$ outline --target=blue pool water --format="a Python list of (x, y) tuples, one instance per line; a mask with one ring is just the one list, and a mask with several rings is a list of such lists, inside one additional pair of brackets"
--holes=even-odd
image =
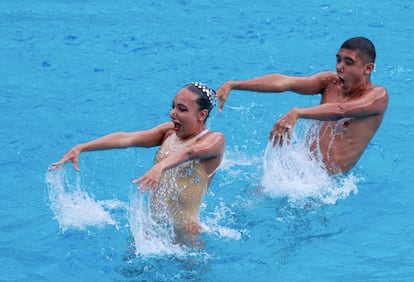
[[(413, 77), (414, 7), (411, 1), (265, 1), (93, 1), (17, 1), (1, 0), (0, 5), (0, 141), (3, 149), (0, 158), (0, 281), (86, 281), (93, 278), (108, 281), (411, 281), (414, 277), (414, 195), (412, 187), (414, 173), (413, 152)], [(318, 104), (318, 98), (287, 94), (265, 94), (232, 92), (223, 112), (214, 111), (209, 122), (210, 129), (225, 132), (227, 142), (225, 158), (202, 204), (200, 215), (205, 231), (202, 236), (205, 246), (204, 250), (186, 250), (171, 244), (147, 218), (147, 196), (136, 192), (130, 181), (142, 174), (151, 166), (156, 149), (133, 149), (87, 153), (81, 156), (80, 173), (75, 173), (70, 164), (55, 173), (47, 173), (47, 167), (75, 144), (115, 131), (145, 129), (167, 120), (172, 98), (177, 90), (188, 81), (200, 80), (215, 88), (228, 79), (243, 79), (273, 72), (302, 75), (335, 68), (335, 53), (345, 39), (360, 35), (369, 37), (376, 45), (378, 55), (373, 83), (387, 87), (390, 94), (390, 103), (383, 124), (357, 165), (349, 175), (333, 179), (327, 176), (300, 154), (304, 131), (311, 125), (301, 120), (296, 129), (296, 148), (285, 148), (275, 154), (282, 160), (274, 164), (266, 157), (276, 152), (266, 151), (268, 132), (278, 117), (292, 107)], [(299, 168), (306, 172), (297, 178)]]

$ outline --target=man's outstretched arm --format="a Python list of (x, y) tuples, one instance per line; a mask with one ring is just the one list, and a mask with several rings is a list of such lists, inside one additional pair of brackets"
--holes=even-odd
[(291, 76), (280, 74), (270, 74), (247, 80), (231, 80), (226, 82), (217, 89), (217, 96), (220, 101), (219, 111), (221, 111), (228, 96), (231, 90), (240, 90), (262, 92), (278, 92), (291, 91), (303, 94), (317, 94), (322, 93), (327, 80), (332, 80), (337, 79), (336, 75), (332, 72), (323, 72), (310, 76)]

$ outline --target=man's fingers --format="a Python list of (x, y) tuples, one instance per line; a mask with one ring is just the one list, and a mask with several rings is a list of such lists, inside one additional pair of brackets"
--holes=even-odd
[[(288, 145), (289, 143), (290, 145), (290, 133), (288, 132), (283, 134), (278, 132), (275, 134), (271, 133), (271, 137), (269, 141), (273, 141), (273, 147), (276, 147), (277, 145), (281, 147), (286, 141)], [(273, 136), (275, 137), (272, 137)]]
[(48, 169), (49, 172), (57, 170), (59, 167), (60, 169), (60, 165), (58, 165), (54, 163), (55, 164), (51, 164), (51, 165)]
[(77, 171), (81, 171), (80, 170), (77, 163), (74, 163), (73, 165), (75, 170)]
[(52, 171), (56, 170), (61, 167), (64, 163), (64, 161), (62, 160), (59, 161), (51, 164), (48, 170), (48, 171)]
[(278, 131), (276, 127), (275, 127), (271, 130), (269, 138), (269, 141), (271, 141), (275, 138), (277, 137), (278, 133)]
[(66, 153), (58, 162), (56, 162), (52, 163), (49, 169), (49, 171), (52, 171), (57, 169), (64, 165), (66, 162), (71, 161), (73, 164), (74, 168), (76, 171), (80, 171), (78, 164), (78, 157), (72, 158), (68, 157)]
[(278, 146), (279, 140), (280, 142), (280, 137), (281, 137), (279, 133), (277, 133), (274, 135), (273, 142), (273, 146), (274, 148), (277, 144)]
[(291, 140), (292, 127), (291, 125), (281, 126), (281, 124), (280, 123), (276, 123), (270, 133), (269, 139), (269, 143), (273, 141), (273, 147), (277, 146), (275, 145), (283, 146), (284, 143), (290, 144)]
[(285, 140), (284, 136), (285, 138), (284, 134), (278, 134), (278, 138), (279, 142), (278, 143), (279, 147), (282, 147), (284, 143), (284, 138)]
[(220, 102), (219, 106), (218, 111), (221, 112), (224, 106), (225, 100), (220, 100)]
[(288, 130), (286, 136), (287, 134), (287, 144), (290, 144), (291, 142), (291, 130), (290, 129)]
[(53, 165), (51, 166), (57, 167), (62, 166), (64, 163), (64, 161), (62, 160), (59, 161), (51, 164)]

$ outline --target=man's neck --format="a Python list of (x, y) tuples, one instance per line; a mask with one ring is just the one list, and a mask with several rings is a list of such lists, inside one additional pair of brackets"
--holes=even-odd
[(354, 87), (345, 93), (345, 96), (350, 97), (359, 97), (363, 95), (366, 91), (373, 88), (374, 87), (371, 82), (369, 78), (369, 77), (366, 79), (361, 81), (354, 86), (356, 87)]

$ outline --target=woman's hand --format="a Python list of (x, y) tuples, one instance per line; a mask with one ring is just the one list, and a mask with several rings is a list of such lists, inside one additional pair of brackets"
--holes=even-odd
[(144, 194), (148, 189), (154, 190), (157, 185), (158, 185), (161, 174), (163, 170), (163, 168), (158, 164), (156, 164), (148, 171), (142, 176), (141, 177), (134, 180), (133, 181), (134, 184), (138, 184), (137, 189), (137, 190), (141, 190)]

